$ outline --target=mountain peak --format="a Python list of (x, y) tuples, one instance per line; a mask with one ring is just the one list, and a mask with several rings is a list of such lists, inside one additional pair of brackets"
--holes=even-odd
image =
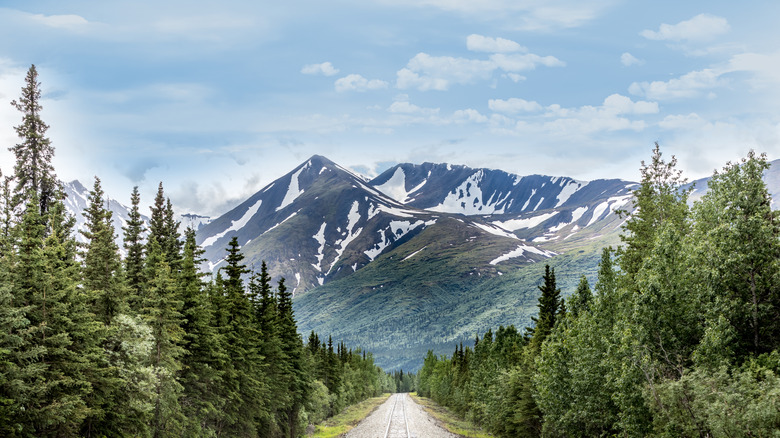
[(307, 161), (313, 163), (311, 164), (322, 165), (335, 164), (333, 161), (324, 156), (315, 154), (310, 157)]

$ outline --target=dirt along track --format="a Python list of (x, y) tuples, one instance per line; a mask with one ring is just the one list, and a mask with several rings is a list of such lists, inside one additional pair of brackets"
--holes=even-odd
[(457, 435), (448, 432), (437, 425), (436, 420), (432, 417), (406, 393), (393, 395), (370, 415), (362, 421), (345, 436), (349, 438), (457, 438)]

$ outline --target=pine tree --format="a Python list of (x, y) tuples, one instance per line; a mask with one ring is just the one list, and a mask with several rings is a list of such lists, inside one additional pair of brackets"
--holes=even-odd
[(62, 190), (61, 185), (57, 179), (52, 164), (54, 150), (50, 140), (45, 135), (49, 127), (42, 121), (40, 114), (42, 107), (40, 103), (41, 94), (37, 71), (34, 64), (30, 66), (25, 79), (26, 84), (18, 101), (14, 100), (10, 103), (23, 114), (23, 121), (15, 129), (22, 141), (9, 149), (16, 155), (16, 163), (14, 169), (14, 178), (16, 182), (12, 204), (14, 208), (25, 204), (34, 193), (38, 202), (39, 212), (45, 220), (45, 215), (52, 203), (58, 199)]
[(165, 222), (165, 196), (162, 182), (159, 182), (158, 189), (153, 204), (150, 208), (151, 214), (149, 224), (149, 237), (147, 240), (147, 246), (149, 241), (153, 236), (157, 240), (157, 244), (161, 246), (161, 251), (164, 240), (164, 238), (167, 234)]
[(164, 214), (164, 227), (166, 235), (163, 250), (166, 257), (166, 261), (171, 267), (173, 272), (177, 272), (180, 268), (181, 262), (181, 253), (182, 247), (181, 236), (179, 232), (180, 222), (175, 220), (175, 216), (170, 198), (167, 198)]
[(298, 435), (298, 414), (304, 402), (310, 383), (308, 379), (308, 375), (303, 358), (303, 346), (294, 317), (291, 294), (287, 289), (283, 278), (279, 280), (277, 289), (278, 305), (278, 326), (281, 348), (286, 367), (282, 373), (282, 379), (285, 383), (287, 392), (289, 397), (282, 413), (282, 419), (286, 421), (283, 429), (288, 437), (293, 438)]
[(179, 270), (181, 261), (181, 246), (180, 235), (178, 231), (179, 222), (175, 221), (174, 214), (170, 200), (165, 198), (162, 182), (160, 183), (153, 204), (150, 208), (151, 214), (149, 225), (149, 234), (147, 240), (147, 253), (150, 240), (156, 240), (164, 259), (174, 273)]
[(184, 341), (183, 320), (181, 309), (183, 304), (171, 272), (155, 239), (151, 239), (147, 255), (145, 276), (148, 281), (143, 304), (142, 315), (147, 324), (152, 328), (153, 350), (149, 360), (155, 376), (154, 403), (151, 425), (152, 434), (156, 437), (181, 436), (182, 426), (184, 419), (179, 402), (182, 390), (178, 377), (181, 367), (181, 359), (185, 351), (181, 346)]
[(227, 320), (224, 327), (225, 351), (231, 361), (225, 375), (224, 383), (228, 393), (227, 402), (224, 410), (226, 425), (225, 432), (232, 435), (252, 436), (256, 431), (256, 425), (266, 414), (264, 387), (261, 374), (259, 372), (262, 359), (259, 343), (261, 336), (254, 320), (254, 312), (249, 299), (245, 293), (242, 276), (249, 272), (242, 262), (244, 258), (240, 251), (237, 238), (233, 237), (228, 244), (226, 262), (227, 266), (222, 269), (227, 275), (223, 283), (225, 299), (223, 304)]
[(563, 302), (560, 296), (561, 289), (557, 288), (554, 267), (552, 270), (549, 265), (545, 265), (544, 284), (538, 287), (541, 293), (538, 304), (539, 310), (538, 316), (532, 319), (536, 324), (533, 330), (533, 334), (530, 344), (534, 350), (538, 351), (545, 339), (551, 332), (559, 316)]
[[(40, 214), (37, 195), (32, 193), (19, 226), (18, 260), (11, 278), (14, 311), (7, 312), (6, 324), (10, 330), (5, 339), (13, 342), (7, 356), (10, 374), (13, 381), (11, 393), (17, 409), (10, 423), (21, 435), (60, 436), (76, 434), (82, 421), (90, 412), (85, 400), (91, 388), (85, 377), (95, 358), (94, 340), (95, 326), (77, 287), (79, 279), (74, 239), (70, 236), (74, 221), (66, 217), (62, 203), (57, 201), (50, 204), (46, 214), (50, 220), (45, 220)], [(45, 222), (51, 227), (48, 235), (44, 238)]]
[(185, 233), (184, 257), (182, 261), (182, 270), (178, 282), (183, 303), (182, 309), (184, 338), (183, 346), (185, 353), (182, 359), (181, 381), (183, 389), (181, 401), (182, 411), (187, 421), (184, 434), (188, 436), (207, 436), (219, 417), (224, 403), (220, 396), (221, 376), (220, 364), (227, 359), (220, 350), (221, 340), (214, 325), (213, 310), (202, 278), (203, 274), (199, 272), (197, 267), (202, 261), (203, 250), (198, 247), (195, 240), (195, 231), (189, 227)]
[(104, 206), (104, 195), (99, 178), (95, 177), (95, 183), (88, 196), (89, 205), (84, 212), (86, 220), (86, 229), (80, 232), (88, 240), (84, 245), (84, 266), (83, 270), (84, 284), (94, 304), (94, 312), (106, 325), (110, 324), (113, 317), (125, 310), (126, 302), (126, 295), (124, 285), (122, 281), (123, 273), (112, 221), (112, 212)]
[(141, 306), (141, 295), (144, 282), (143, 273), (144, 269), (143, 240), (143, 234), (145, 230), (144, 222), (139, 211), (140, 197), (137, 185), (135, 186), (131, 195), (131, 208), (129, 212), (129, 218), (127, 222), (127, 226), (123, 227), (124, 237), (124, 247), (126, 251), (126, 256), (124, 260), (126, 283), (131, 293), (130, 302), (132, 308), (137, 312)]

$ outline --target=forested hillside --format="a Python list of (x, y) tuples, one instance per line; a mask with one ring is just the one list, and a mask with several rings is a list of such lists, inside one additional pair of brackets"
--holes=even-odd
[(307, 345), (302, 341), (293, 312), (291, 295), (282, 278), (274, 289), (264, 262), (258, 272), (248, 272), (235, 237), (227, 245), (225, 267), (212, 279), (199, 272), (202, 254), (191, 228), (180, 237), (170, 201), (164, 195), (162, 183), (152, 205), (148, 230), (139, 214), (139, 191), (132, 192), (129, 219), (122, 231), (126, 258), (121, 259), (111, 214), (98, 177), (89, 193), (81, 239), (74, 232), (74, 219), (66, 213), (64, 192), (51, 163), (55, 150), (46, 136), (47, 125), (40, 119), (40, 86), (34, 65), (28, 72), (21, 98), (13, 104), (24, 116), (16, 130), (22, 142), (12, 148), (17, 160), (12, 175), (2, 178), (0, 238), (0, 435), (5, 437), (82, 436), (94, 437), (143, 436), (166, 437), (197, 436), (298, 437), (307, 424), (319, 422), (350, 404), (404, 385), (403, 375), (390, 376), (374, 365), (372, 354), (323, 340), (312, 332)]
[(449, 359), (429, 352), (418, 375), (418, 392), (453, 408), (499, 437), (566, 436), (776, 436), (780, 423), (780, 225), (761, 175), (769, 168), (765, 157), (750, 153), (742, 162), (729, 164), (709, 180), (709, 191), (690, 207), (687, 201), (691, 189), (676, 168), (676, 160), (664, 161), (657, 145), (650, 162), (641, 166), (642, 181), (635, 193), (636, 212), (625, 223), (620, 248), (603, 250), (594, 292), (584, 277), (574, 295), (562, 300), (553, 269), (545, 269), (534, 327), (520, 331), (512, 326), (486, 332), (475, 340), (473, 349), (460, 345)]

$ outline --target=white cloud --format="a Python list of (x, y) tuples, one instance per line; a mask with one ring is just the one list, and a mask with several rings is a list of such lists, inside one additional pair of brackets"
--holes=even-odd
[(748, 53), (744, 53), (733, 56), (729, 61), (728, 66), (728, 71), (741, 71), (753, 73), (752, 77), (747, 82), (755, 89), (760, 90), (764, 90), (768, 89), (776, 95), (778, 87), (780, 84), (780, 75), (777, 74), (780, 69), (780, 51), (772, 54)]
[(69, 30), (82, 30), (85, 26), (89, 25), (89, 21), (78, 15), (69, 14), (67, 15), (53, 15), (31, 14), (30, 19), (36, 22), (44, 25), (50, 27)]
[(469, 108), (462, 110), (458, 110), (453, 113), (453, 119), (457, 122), (469, 122), (484, 123), (488, 121), (488, 118), (480, 113), (474, 109)]
[(387, 88), (389, 84), (385, 81), (376, 79), (369, 80), (358, 74), (351, 74), (335, 81), (335, 88), (336, 92), (354, 91), (362, 92), (370, 90), (375, 90)]
[(474, 34), (467, 36), (467, 49), (471, 51), (495, 53), (522, 52), (526, 52), (527, 49), (514, 41), (502, 38), (495, 38)]
[(709, 90), (724, 85), (727, 81), (720, 76), (725, 72), (723, 70), (709, 69), (704, 69), (697, 71), (693, 71), (679, 77), (671, 79), (667, 81), (639, 82), (632, 83), (629, 88), (629, 92), (635, 95), (643, 96), (655, 100), (664, 100), (696, 97), (701, 95), (704, 90)]
[(706, 41), (729, 31), (730, 27), (727, 20), (724, 18), (709, 14), (700, 14), (688, 20), (673, 25), (667, 24), (661, 24), (658, 31), (646, 30), (640, 32), (640, 35), (648, 39), (666, 41)]
[(504, 113), (533, 112), (540, 111), (543, 107), (535, 101), (528, 101), (518, 98), (511, 98), (506, 100), (498, 99), (490, 99), (488, 102), (488, 107), (493, 111)]
[(331, 62), (324, 62), (317, 64), (307, 64), (301, 69), (301, 73), (306, 74), (314, 75), (319, 74), (326, 76), (332, 76), (340, 72), (340, 70), (334, 67)]
[(654, 114), (659, 112), (659, 107), (657, 102), (640, 101), (634, 102), (628, 97), (618, 94), (612, 94), (605, 99), (602, 106), (605, 111), (617, 114)]
[[(419, 53), (408, 62), (406, 67), (397, 72), (396, 86), (401, 89), (416, 88), (421, 91), (434, 90), (445, 91), (453, 84), (467, 84), (482, 80), (490, 79), (495, 71), (499, 70), (509, 73), (515, 74), (520, 71), (531, 70), (540, 65), (552, 67), (566, 64), (552, 56), (541, 56), (533, 54), (506, 54), (498, 53), (491, 55), (487, 60), (444, 56), (434, 56), (424, 53)], [(515, 82), (523, 79), (520, 75), (512, 78)]]
[(612, 0), (548, 0), (541, 2), (534, 0), (482, 0), (478, 1), (464, 0), (378, 0), (393, 7), (434, 7), (446, 11), (456, 13), (483, 20), (502, 21), (506, 22), (509, 27), (522, 30), (539, 31), (548, 31), (553, 29), (578, 27), (598, 17), (602, 11), (616, 2)]
[(516, 73), (506, 73), (504, 76), (516, 83), (528, 79), (524, 76)]
[(659, 122), (659, 126), (665, 129), (672, 130), (699, 130), (708, 123), (696, 113), (691, 113), (686, 115), (669, 115)]
[(387, 110), (392, 113), (409, 114), (417, 114), (430, 115), (435, 114), (439, 112), (439, 108), (423, 108), (413, 104), (407, 101), (394, 101)]
[(640, 65), (644, 64), (644, 61), (637, 58), (631, 54), (627, 52), (626, 52), (622, 54), (620, 59), (622, 64), (625, 66)]
[(526, 70), (533, 70), (537, 65), (541, 65), (549, 67), (558, 67), (565, 66), (564, 62), (552, 56), (541, 56), (533, 54), (495, 54), (490, 56), (490, 60), (500, 69), (509, 72), (514, 72)]

